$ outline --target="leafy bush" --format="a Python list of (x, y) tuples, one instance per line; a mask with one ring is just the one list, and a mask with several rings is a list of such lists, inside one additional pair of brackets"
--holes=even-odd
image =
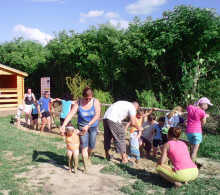
[[(94, 92), (94, 97), (98, 99), (100, 102), (101, 103), (112, 104), (114, 100), (113, 99), (112, 94), (111, 96), (110, 92), (108, 92), (100, 90), (95, 89)], [(106, 106), (102, 106), (101, 111), (101, 115), (103, 116), (108, 107)]]
[(219, 115), (220, 111), (220, 99), (219, 101), (220, 93), (220, 79), (214, 79), (210, 81), (205, 80), (200, 83), (200, 96), (205, 96), (209, 98), (214, 105), (215, 106), (211, 106), (209, 110), (213, 113), (211, 114), (215, 114)]
[(94, 92), (94, 97), (96, 97), (101, 103), (112, 104), (114, 100), (113, 99), (112, 95), (108, 92), (100, 90), (95, 89)]
[(85, 87), (90, 85), (91, 83), (91, 81), (90, 80), (86, 80), (82, 78), (79, 74), (77, 74), (73, 77), (66, 77), (66, 83), (71, 93), (71, 96), (72, 94), (74, 100), (77, 99), (78, 99), (82, 96), (82, 92)]
[(157, 99), (153, 91), (151, 90), (147, 90), (149, 91), (144, 90), (140, 92), (141, 91), (136, 90), (136, 94), (139, 102), (141, 105), (141, 106), (148, 107), (153, 108), (151, 107), (164, 108), (163, 104), (164, 100), (164, 98), (162, 94), (160, 93), (159, 92), (159, 96), (158, 100), (159, 99), (158, 101)]

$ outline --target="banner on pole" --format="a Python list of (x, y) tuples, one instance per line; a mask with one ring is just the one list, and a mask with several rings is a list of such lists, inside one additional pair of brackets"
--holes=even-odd
[(41, 98), (43, 96), (45, 91), (48, 91), (49, 95), (50, 98), (50, 77), (42, 77), (41, 80)]

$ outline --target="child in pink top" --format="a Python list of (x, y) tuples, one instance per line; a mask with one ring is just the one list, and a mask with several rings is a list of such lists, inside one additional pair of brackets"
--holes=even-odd
[(209, 99), (205, 97), (204, 97), (200, 99), (199, 100), (195, 105), (189, 105), (187, 108), (188, 116), (187, 123), (187, 127), (186, 131), (187, 137), (191, 145), (191, 157), (194, 162), (195, 162), (196, 158), (200, 143), (202, 142), (202, 124), (203, 126), (206, 122), (206, 118), (210, 116), (205, 113), (206, 112), (204, 111), (208, 109), (208, 105), (212, 105)]
[[(157, 171), (162, 177), (173, 183), (178, 187), (179, 187), (183, 184), (180, 182), (185, 182), (191, 181), (197, 178), (198, 176), (198, 170), (196, 166), (192, 161), (186, 144), (182, 141), (178, 140), (181, 134), (181, 129), (177, 127), (171, 127), (168, 132), (168, 139), (169, 141), (164, 145), (162, 155), (160, 161), (158, 162)], [(165, 164), (168, 159), (170, 159), (174, 168), (172, 170), (172, 168)]]

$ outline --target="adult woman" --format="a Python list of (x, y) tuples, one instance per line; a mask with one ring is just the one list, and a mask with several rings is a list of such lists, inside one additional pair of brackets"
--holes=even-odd
[[(184, 142), (179, 140), (179, 138), (181, 134), (181, 129), (176, 127), (171, 127), (168, 132), (168, 142), (164, 145), (161, 158), (159, 162), (158, 161), (157, 171), (162, 177), (179, 187), (182, 185), (182, 182), (186, 182), (191, 181), (197, 178), (198, 176), (198, 170), (196, 166), (191, 159), (190, 156), (187, 146)], [(165, 164), (169, 157), (172, 163), (174, 168), (173, 169), (167, 165)]]
[(69, 114), (67, 116), (63, 124), (60, 129), (61, 133), (65, 131), (65, 127), (76, 113), (78, 113), (78, 127), (80, 131), (80, 145), (82, 149), (82, 155), (84, 163), (85, 172), (87, 172), (88, 162), (90, 160), (92, 152), (95, 147), (97, 131), (98, 124), (98, 120), (100, 119), (101, 106), (99, 100), (93, 97), (93, 92), (91, 88), (87, 87), (83, 90), (83, 98), (75, 102), (75, 103)]
[(206, 122), (206, 118), (207, 118), (210, 116), (204, 112), (208, 109), (208, 105), (213, 105), (208, 98), (204, 97), (200, 99), (199, 99), (197, 103), (194, 105), (189, 105), (187, 108), (187, 114), (188, 112), (187, 119), (187, 127), (186, 131), (187, 137), (191, 145), (191, 157), (194, 162), (196, 161), (197, 154), (200, 144), (202, 141), (202, 124), (203, 126)]
[(28, 127), (31, 125), (28, 123), (28, 119), (32, 120), (31, 119), (32, 105), (36, 100), (36, 99), (30, 88), (29, 89), (28, 87), (27, 92), (24, 96), (24, 108), (25, 116), (26, 126)]

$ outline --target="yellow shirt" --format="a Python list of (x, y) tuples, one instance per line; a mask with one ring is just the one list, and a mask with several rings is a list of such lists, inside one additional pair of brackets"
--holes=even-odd
[[(137, 119), (137, 122), (138, 126), (142, 126), (143, 117), (139, 118), (135, 118)], [(136, 131), (138, 129), (134, 127), (133, 127), (130, 129), (130, 133), (132, 133)]]

